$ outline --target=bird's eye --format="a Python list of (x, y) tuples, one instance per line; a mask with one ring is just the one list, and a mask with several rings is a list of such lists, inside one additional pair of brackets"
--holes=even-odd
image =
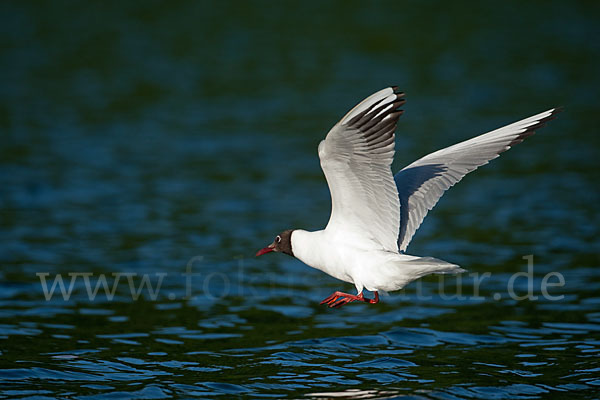
[(276, 238), (276, 242), (279, 243), (281, 242), (281, 237), (278, 235)]

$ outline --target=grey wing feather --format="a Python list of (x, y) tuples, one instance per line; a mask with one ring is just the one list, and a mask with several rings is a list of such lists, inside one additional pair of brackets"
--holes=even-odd
[(398, 245), (400, 251), (405, 251), (414, 234), (421, 224), (428, 211), (432, 209), (444, 193), (452, 186), (461, 180), (465, 175), (490, 161), (531, 135), (546, 122), (554, 118), (561, 109), (555, 108), (476, 137), (430, 154), (416, 161), (399, 171), (394, 177), (399, 193), (401, 215)]
[(391, 168), (394, 153), (395, 139), (394, 133), (398, 119), (403, 112), (397, 109), (404, 103), (403, 96), (395, 87), (389, 87), (370, 96), (351, 110), (333, 127), (319, 146), (319, 154), (321, 165), (328, 183), (332, 199), (332, 213), (326, 229), (334, 229), (365, 238), (386, 250), (397, 251), (397, 237), (400, 223), (399, 199)]

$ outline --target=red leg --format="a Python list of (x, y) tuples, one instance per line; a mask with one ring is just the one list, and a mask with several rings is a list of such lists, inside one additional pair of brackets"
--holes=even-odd
[[(337, 291), (332, 294), (326, 298), (320, 303), (321, 305), (326, 304), (330, 306), (331, 308), (338, 300), (338, 299), (342, 298), (342, 300), (347, 299), (346, 303), (352, 301), (356, 300), (360, 300), (359, 296), (357, 296), (338, 291)], [(362, 294), (359, 295), (362, 296)]]
[(374, 298), (372, 299), (365, 299), (365, 301), (371, 304), (377, 304), (379, 301), (379, 296), (377, 291), (375, 291), (374, 294)]
[(323, 300), (320, 305), (327, 304), (330, 308), (333, 307), (337, 308), (354, 301), (361, 301), (372, 304), (375, 304), (379, 302), (379, 298), (378, 291), (374, 292), (375, 297), (372, 299), (365, 298), (362, 292), (357, 295), (353, 295), (337, 291), (332, 294)]

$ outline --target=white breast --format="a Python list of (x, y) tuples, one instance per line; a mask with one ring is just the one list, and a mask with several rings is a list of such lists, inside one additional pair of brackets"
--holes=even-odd
[(374, 250), (371, 246), (357, 246), (357, 242), (346, 236), (340, 237), (326, 230), (311, 232), (300, 230), (294, 230), (291, 238), (293, 255), (305, 264), (322, 271), (333, 277), (356, 285), (361, 291), (363, 286), (362, 282), (366, 274), (371, 275), (376, 272), (377, 265), (386, 261), (386, 257), (392, 253)]
[(334, 242), (325, 230), (310, 232), (302, 230), (294, 230), (291, 237), (292, 249), (295, 257), (306, 264), (312, 267), (320, 270), (338, 279), (348, 282), (353, 283), (346, 254), (344, 247)]
[(294, 230), (291, 238), (293, 255), (306, 264), (322, 271), (335, 278), (354, 284), (359, 293), (365, 288), (371, 291), (382, 290), (391, 291), (400, 289), (413, 280), (430, 273), (458, 272), (457, 266), (446, 262), (428, 257), (424, 258), (359, 246), (354, 243), (347, 243), (342, 237), (336, 236), (326, 230), (311, 232), (300, 230)]

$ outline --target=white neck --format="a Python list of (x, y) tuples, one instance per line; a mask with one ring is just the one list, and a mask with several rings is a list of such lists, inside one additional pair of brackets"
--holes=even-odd
[(322, 242), (324, 231), (309, 232), (301, 229), (297, 229), (292, 232), (291, 239), (292, 251), (295, 257), (306, 264), (317, 269), (323, 270), (324, 263), (320, 256), (326, 252), (318, 250), (326, 244)]
[(338, 279), (348, 282), (354, 282), (346, 269), (347, 260), (341, 257), (335, 242), (332, 242), (327, 230), (323, 230), (312, 232), (301, 230), (294, 230), (291, 236), (292, 250), (295, 257), (311, 267), (322, 271)]

